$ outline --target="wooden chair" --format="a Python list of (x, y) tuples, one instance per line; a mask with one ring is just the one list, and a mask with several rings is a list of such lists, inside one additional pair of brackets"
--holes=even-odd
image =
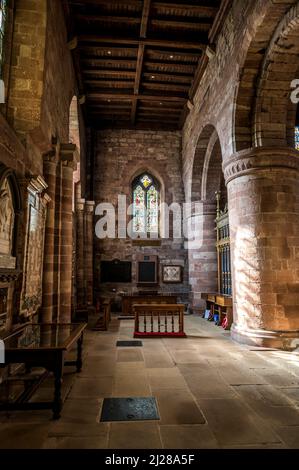
[(95, 325), (92, 329), (94, 331), (107, 331), (108, 329), (109, 324), (111, 320), (111, 300), (109, 299), (101, 299), (103, 300), (98, 299), (96, 307), (96, 310), (99, 315), (99, 317)]

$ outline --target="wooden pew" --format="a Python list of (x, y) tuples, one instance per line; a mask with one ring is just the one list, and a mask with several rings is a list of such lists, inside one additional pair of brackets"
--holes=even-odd
[(186, 337), (184, 330), (184, 316), (185, 306), (182, 304), (133, 304), (133, 310), (135, 318), (135, 322), (134, 337)]
[(92, 329), (94, 331), (107, 331), (108, 329), (109, 324), (111, 320), (111, 300), (109, 299), (102, 299), (97, 302), (97, 312), (99, 315), (99, 317), (95, 325)]
[(215, 293), (206, 293), (201, 296), (206, 302), (207, 306), (207, 310), (211, 310), (211, 316), (215, 317), (214, 314), (219, 314), (219, 320), (218, 324), (221, 325), (226, 318), (226, 325), (225, 330), (230, 330), (233, 320), (233, 313), (232, 298), (231, 296)]

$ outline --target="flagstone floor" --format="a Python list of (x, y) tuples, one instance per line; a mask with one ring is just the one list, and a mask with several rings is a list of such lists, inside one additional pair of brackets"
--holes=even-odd
[[(228, 332), (194, 315), (184, 317), (187, 339), (144, 339), (142, 348), (116, 348), (116, 341), (132, 339), (133, 321), (113, 319), (108, 332), (87, 331), (85, 341), (84, 367), (81, 374), (74, 374), (71, 367), (65, 377), (67, 398), (59, 421), (51, 421), (51, 411), (21, 411), (10, 413), (0, 413), (0, 448), (111, 448), (115, 449), (160, 448), (204, 449), (209, 448), (299, 448), (299, 354), (237, 345), (232, 342)], [(143, 397), (156, 396), (160, 417), (160, 421), (118, 422), (106, 423), (100, 422), (101, 407), (104, 397)], [(39, 390), (35, 399), (43, 399), (54, 391), (48, 379)]]

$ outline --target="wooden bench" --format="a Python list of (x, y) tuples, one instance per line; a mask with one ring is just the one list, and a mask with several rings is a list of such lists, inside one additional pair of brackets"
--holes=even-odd
[(102, 299), (97, 302), (97, 306), (96, 308), (97, 312), (99, 315), (99, 317), (95, 325), (92, 329), (94, 331), (107, 331), (108, 329), (109, 324), (111, 320), (111, 300), (109, 299)]
[(135, 318), (135, 326), (134, 337), (186, 337), (184, 330), (184, 314), (185, 306), (182, 304), (133, 304), (133, 310)]
[(222, 324), (226, 318), (226, 323), (225, 330), (229, 330), (231, 327), (233, 321), (233, 317), (232, 298), (231, 296), (215, 293), (206, 293), (201, 296), (205, 301), (206, 299), (207, 308), (211, 313), (211, 317), (215, 318), (214, 317), (215, 313), (219, 315), (219, 320), (218, 324)]
[(133, 305), (136, 304), (177, 304), (177, 295), (167, 294), (148, 295), (146, 294), (142, 295), (139, 294), (135, 295), (122, 295), (122, 315), (133, 315)]

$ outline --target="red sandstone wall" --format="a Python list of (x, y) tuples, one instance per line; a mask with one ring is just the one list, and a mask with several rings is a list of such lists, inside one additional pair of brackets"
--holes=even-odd
[[(187, 117), (182, 134), (183, 142), (183, 179), (187, 198), (191, 196), (192, 173), (194, 157), (198, 140), (204, 128), (208, 125), (214, 125), (219, 135), (223, 159), (229, 158), (236, 150), (251, 147), (253, 143), (253, 137), (250, 127), (253, 122), (254, 102), (260, 69), (262, 68), (264, 55), (274, 32), (285, 13), (295, 4), (297, 0), (278, 0), (274, 2), (267, 0), (235, 0), (229, 13), (217, 42), (216, 55), (210, 60), (207, 68), (194, 99), (194, 106)], [(278, 106), (272, 116), (278, 115), (277, 124), (268, 125), (270, 140), (267, 145), (281, 145), (276, 129), (279, 125), (279, 113), (283, 110), (279, 107), (281, 95), (281, 84), (276, 76), (277, 84), (271, 83), (274, 91), (268, 90), (269, 95)], [(284, 70), (283, 62), (278, 71)], [(238, 97), (238, 108), (236, 113), (236, 105)], [(265, 123), (271, 119), (264, 118)], [(286, 117), (281, 115), (282, 120)]]
[[(153, 173), (160, 181), (165, 190), (165, 202), (169, 204), (173, 202), (183, 203), (184, 197), (181, 175), (181, 136), (179, 132), (167, 132), (116, 130), (98, 131), (96, 146), (96, 155), (94, 173), (94, 197), (96, 205), (100, 202), (109, 202), (116, 204), (118, 194), (126, 194), (129, 201), (132, 178), (145, 170)], [(138, 254), (157, 254), (160, 260), (159, 290), (183, 293), (186, 300), (188, 291), (188, 279), (187, 254), (183, 246), (183, 240), (176, 241), (167, 239), (163, 240), (160, 247), (144, 247), (134, 246), (129, 238), (120, 240), (114, 239), (99, 240), (95, 238), (95, 288), (99, 287), (99, 265), (101, 260), (111, 260), (115, 258), (132, 261), (133, 283), (129, 285), (125, 284), (113, 285), (105, 284), (101, 286), (101, 292), (113, 296), (112, 289), (120, 290), (136, 288), (136, 267), (135, 262)], [(161, 265), (170, 263), (184, 266), (184, 280), (182, 284), (162, 284), (161, 279)]]
[[(15, 170), (19, 179), (27, 175), (43, 175), (43, 154), (52, 148), (52, 137), (56, 138), (59, 144), (65, 144), (69, 142), (69, 114), (71, 99), (76, 93), (76, 84), (71, 55), (67, 45), (67, 36), (62, 7), (60, 0), (17, 0), (14, 21), (10, 82), (6, 84), (8, 89), (7, 106), (1, 106), (0, 123), (0, 162)], [(81, 145), (81, 168), (85, 169), (85, 132), (83, 119), (79, 109), (79, 114)], [(24, 250), (26, 233), (26, 217), (22, 215), (18, 238), (20, 247)], [(53, 247), (46, 246), (47, 257), (51, 257)], [(55, 265), (56, 272), (61, 271), (61, 267), (58, 260)], [(18, 283), (22, 286), (22, 276)], [(24, 269), (21, 261), (20, 269)]]

